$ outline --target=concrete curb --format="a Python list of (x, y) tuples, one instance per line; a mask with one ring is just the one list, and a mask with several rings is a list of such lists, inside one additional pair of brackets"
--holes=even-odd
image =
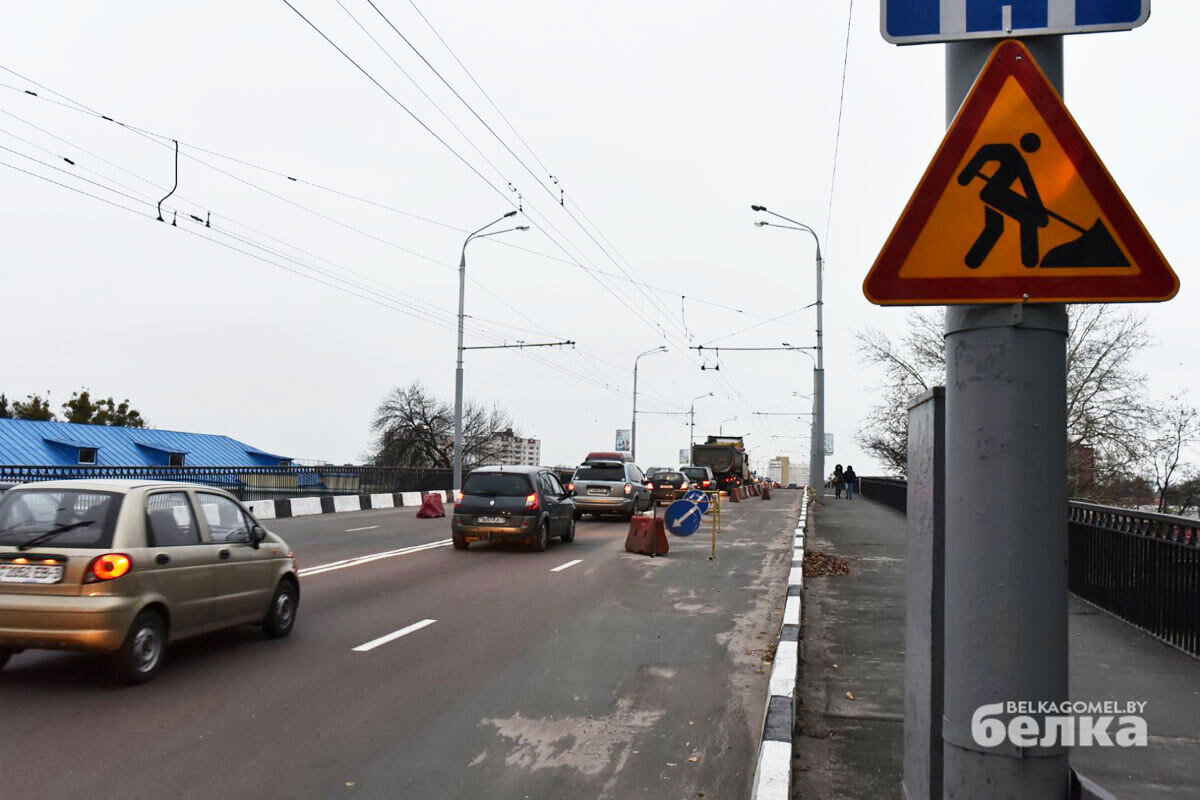
[(810, 500), (806, 496), (801, 505), (800, 516), (794, 533), (792, 562), (778, 644), (769, 682), (769, 694), (751, 800), (789, 800), (791, 791), (791, 766), (793, 747), (792, 741), (795, 715), (795, 688), (800, 656), (799, 651), (803, 582), (803, 562)]
[(258, 520), (279, 519), (318, 514), (340, 513), (367, 510), (419, 506), (426, 494), (440, 494), (445, 502), (451, 502), (451, 492), (439, 490), (430, 491), (357, 495), (348, 495), (247, 501), (244, 504)]

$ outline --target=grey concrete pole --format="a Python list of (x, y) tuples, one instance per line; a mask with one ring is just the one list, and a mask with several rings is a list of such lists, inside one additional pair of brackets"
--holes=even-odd
[[(1068, 695), (1065, 444), (1066, 424), (1065, 400), (1067, 315), (1063, 305), (949, 306), (946, 316), (945, 700), (943, 738), (945, 798), (1019, 797), (1028, 800), (1062, 800), (1069, 786), (1066, 748), (1041, 746), (1018, 748), (1007, 741), (989, 748), (976, 743), (971, 731), (972, 716), (982, 705), (1015, 701), (1063, 701)], [(952, 120), (992, 49), (993, 42), (971, 41), (946, 45), (946, 118)], [(1062, 91), (1062, 37), (1041, 37), (1025, 41), (1051, 80)]]
[(631, 460), (636, 464), (636, 423), (637, 401), (638, 365), (639, 355), (635, 360), (633, 372), (633, 403), (631, 427)]
[(463, 346), (464, 324), (465, 282), (466, 265), (465, 254), (468, 239), (464, 242), (459, 269), (459, 295), (457, 325), (457, 360), (456, 371), (453, 464), (453, 490), (457, 492), (462, 487), (463, 428), (462, 414), (463, 404)]
[(814, 450), (810, 457), (810, 469), (816, 468), (815, 479), (809, 479), (818, 497), (824, 496), (825, 478), (825, 458), (824, 449), (825, 427), (825, 402), (823, 355), (823, 260), (818, 239), (816, 248), (816, 308), (817, 314), (816, 343), (816, 369), (814, 375)]

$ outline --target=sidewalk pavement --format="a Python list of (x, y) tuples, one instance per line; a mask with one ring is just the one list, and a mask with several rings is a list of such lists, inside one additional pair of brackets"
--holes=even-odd
[[(797, 687), (797, 733), (793, 758), (793, 798), (902, 798), (905, 516), (860, 496), (851, 502), (828, 497), (812, 511), (807, 550), (839, 556), (850, 563), (849, 576), (805, 577), (801, 670)], [(1121, 621), (1073, 597), (1070, 603), (1070, 692), (1072, 700), (1145, 700), (1150, 743), (1146, 748), (1094, 747), (1073, 749), (1070, 762), (1080, 772), (1123, 800), (1200, 800), (1200, 661), (1173, 649)]]

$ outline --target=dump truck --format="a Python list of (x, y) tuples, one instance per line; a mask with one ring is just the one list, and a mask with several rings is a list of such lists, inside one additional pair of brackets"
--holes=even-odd
[(709, 435), (705, 443), (692, 445), (692, 464), (698, 466), (707, 466), (712, 469), (718, 488), (724, 490), (741, 486), (750, 480), (749, 458), (742, 437)]

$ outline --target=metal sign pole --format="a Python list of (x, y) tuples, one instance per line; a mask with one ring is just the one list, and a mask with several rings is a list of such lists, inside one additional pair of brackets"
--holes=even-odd
[[(1066, 433), (1065, 403), (1067, 314), (1062, 304), (951, 306), (946, 311), (945, 657), (944, 788), (946, 798), (1019, 797), (1035, 800), (1064, 798), (1068, 783), (1067, 751), (1060, 746), (1019, 748), (1007, 741), (990, 747), (979, 744), (972, 735), (972, 717), (983, 705), (1016, 701), (1060, 701), (1068, 696), (1065, 445)], [(946, 44), (946, 114), (949, 125), (992, 50), (993, 41), (965, 41)], [(1062, 36), (1044, 36), (1025, 41), (1060, 94), (1062, 86)]]

